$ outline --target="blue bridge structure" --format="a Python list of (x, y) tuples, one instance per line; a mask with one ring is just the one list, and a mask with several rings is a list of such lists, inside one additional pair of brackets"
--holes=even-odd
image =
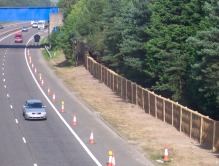
[(0, 7), (0, 22), (9, 22), (26, 21), (33, 21), (42, 20), (49, 21), (50, 19), (50, 14), (58, 14), (59, 12), (58, 8), (56, 7)]

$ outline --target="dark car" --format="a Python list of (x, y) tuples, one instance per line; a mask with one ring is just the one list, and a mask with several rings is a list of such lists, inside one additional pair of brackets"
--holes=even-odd
[(27, 27), (23, 27), (22, 30), (22, 32), (27, 32), (28, 30), (28, 28)]
[(21, 33), (16, 33), (15, 36), (15, 43), (22, 43), (23, 42), (23, 38)]
[(42, 102), (40, 101), (42, 100), (36, 99), (30, 99), (25, 101), (25, 105), (23, 107), (23, 115), (25, 119), (25, 120), (32, 119), (42, 119), (46, 120), (47, 119), (46, 106), (44, 106)]
[(0, 25), (0, 29), (3, 29), (4, 28), (3, 25)]

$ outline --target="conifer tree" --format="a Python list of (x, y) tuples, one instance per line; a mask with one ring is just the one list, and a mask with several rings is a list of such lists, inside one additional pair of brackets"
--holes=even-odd
[(199, 97), (197, 101), (198, 103), (197, 105), (205, 114), (217, 119), (219, 119), (218, 108), (219, 110), (219, 4), (217, 0), (210, 0), (208, 4), (207, 1), (205, 5), (209, 13), (206, 21), (210, 22), (208, 30), (203, 31), (199, 31), (195, 37), (190, 37), (187, 41), (192, 45), (196, 47), (197, 51), (196, 61), (192, 66), (192, 78), (195, 83), (193, 88), (198, 90), (196, 94)]

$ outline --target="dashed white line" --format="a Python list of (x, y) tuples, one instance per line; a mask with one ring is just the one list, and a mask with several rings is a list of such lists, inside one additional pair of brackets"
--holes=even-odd
[(10, 104), (11, 110), (13, 108), (12, 104), (11, 106)]
[(5, 82), (5, 79), (3, 79), (3, 82)]
[(7, 94), (7, 97), (9, 97), (9, 94)]
[(24, 137), (23, 136), (23, 141), (26, 145), (26, 141)]
[(38, 165), (34, 163), (34, 166), (36, 166)]
[(19, 120), (15, 119), (15, 122), (18, 123), (18, 121)]
[(4, 75), (4, 73), (1, 74)]
[(6, 88), (6, 85), (4, 85), (4, 88)]
[(1, 69), (4, 70), (4, 68)]

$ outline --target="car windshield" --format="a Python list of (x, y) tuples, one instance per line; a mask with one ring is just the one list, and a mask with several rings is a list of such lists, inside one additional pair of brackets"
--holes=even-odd
[(42, 108), (43, 107), (42, 103), (28, 103), (27, 107), (28, 106), (30, 108)]

